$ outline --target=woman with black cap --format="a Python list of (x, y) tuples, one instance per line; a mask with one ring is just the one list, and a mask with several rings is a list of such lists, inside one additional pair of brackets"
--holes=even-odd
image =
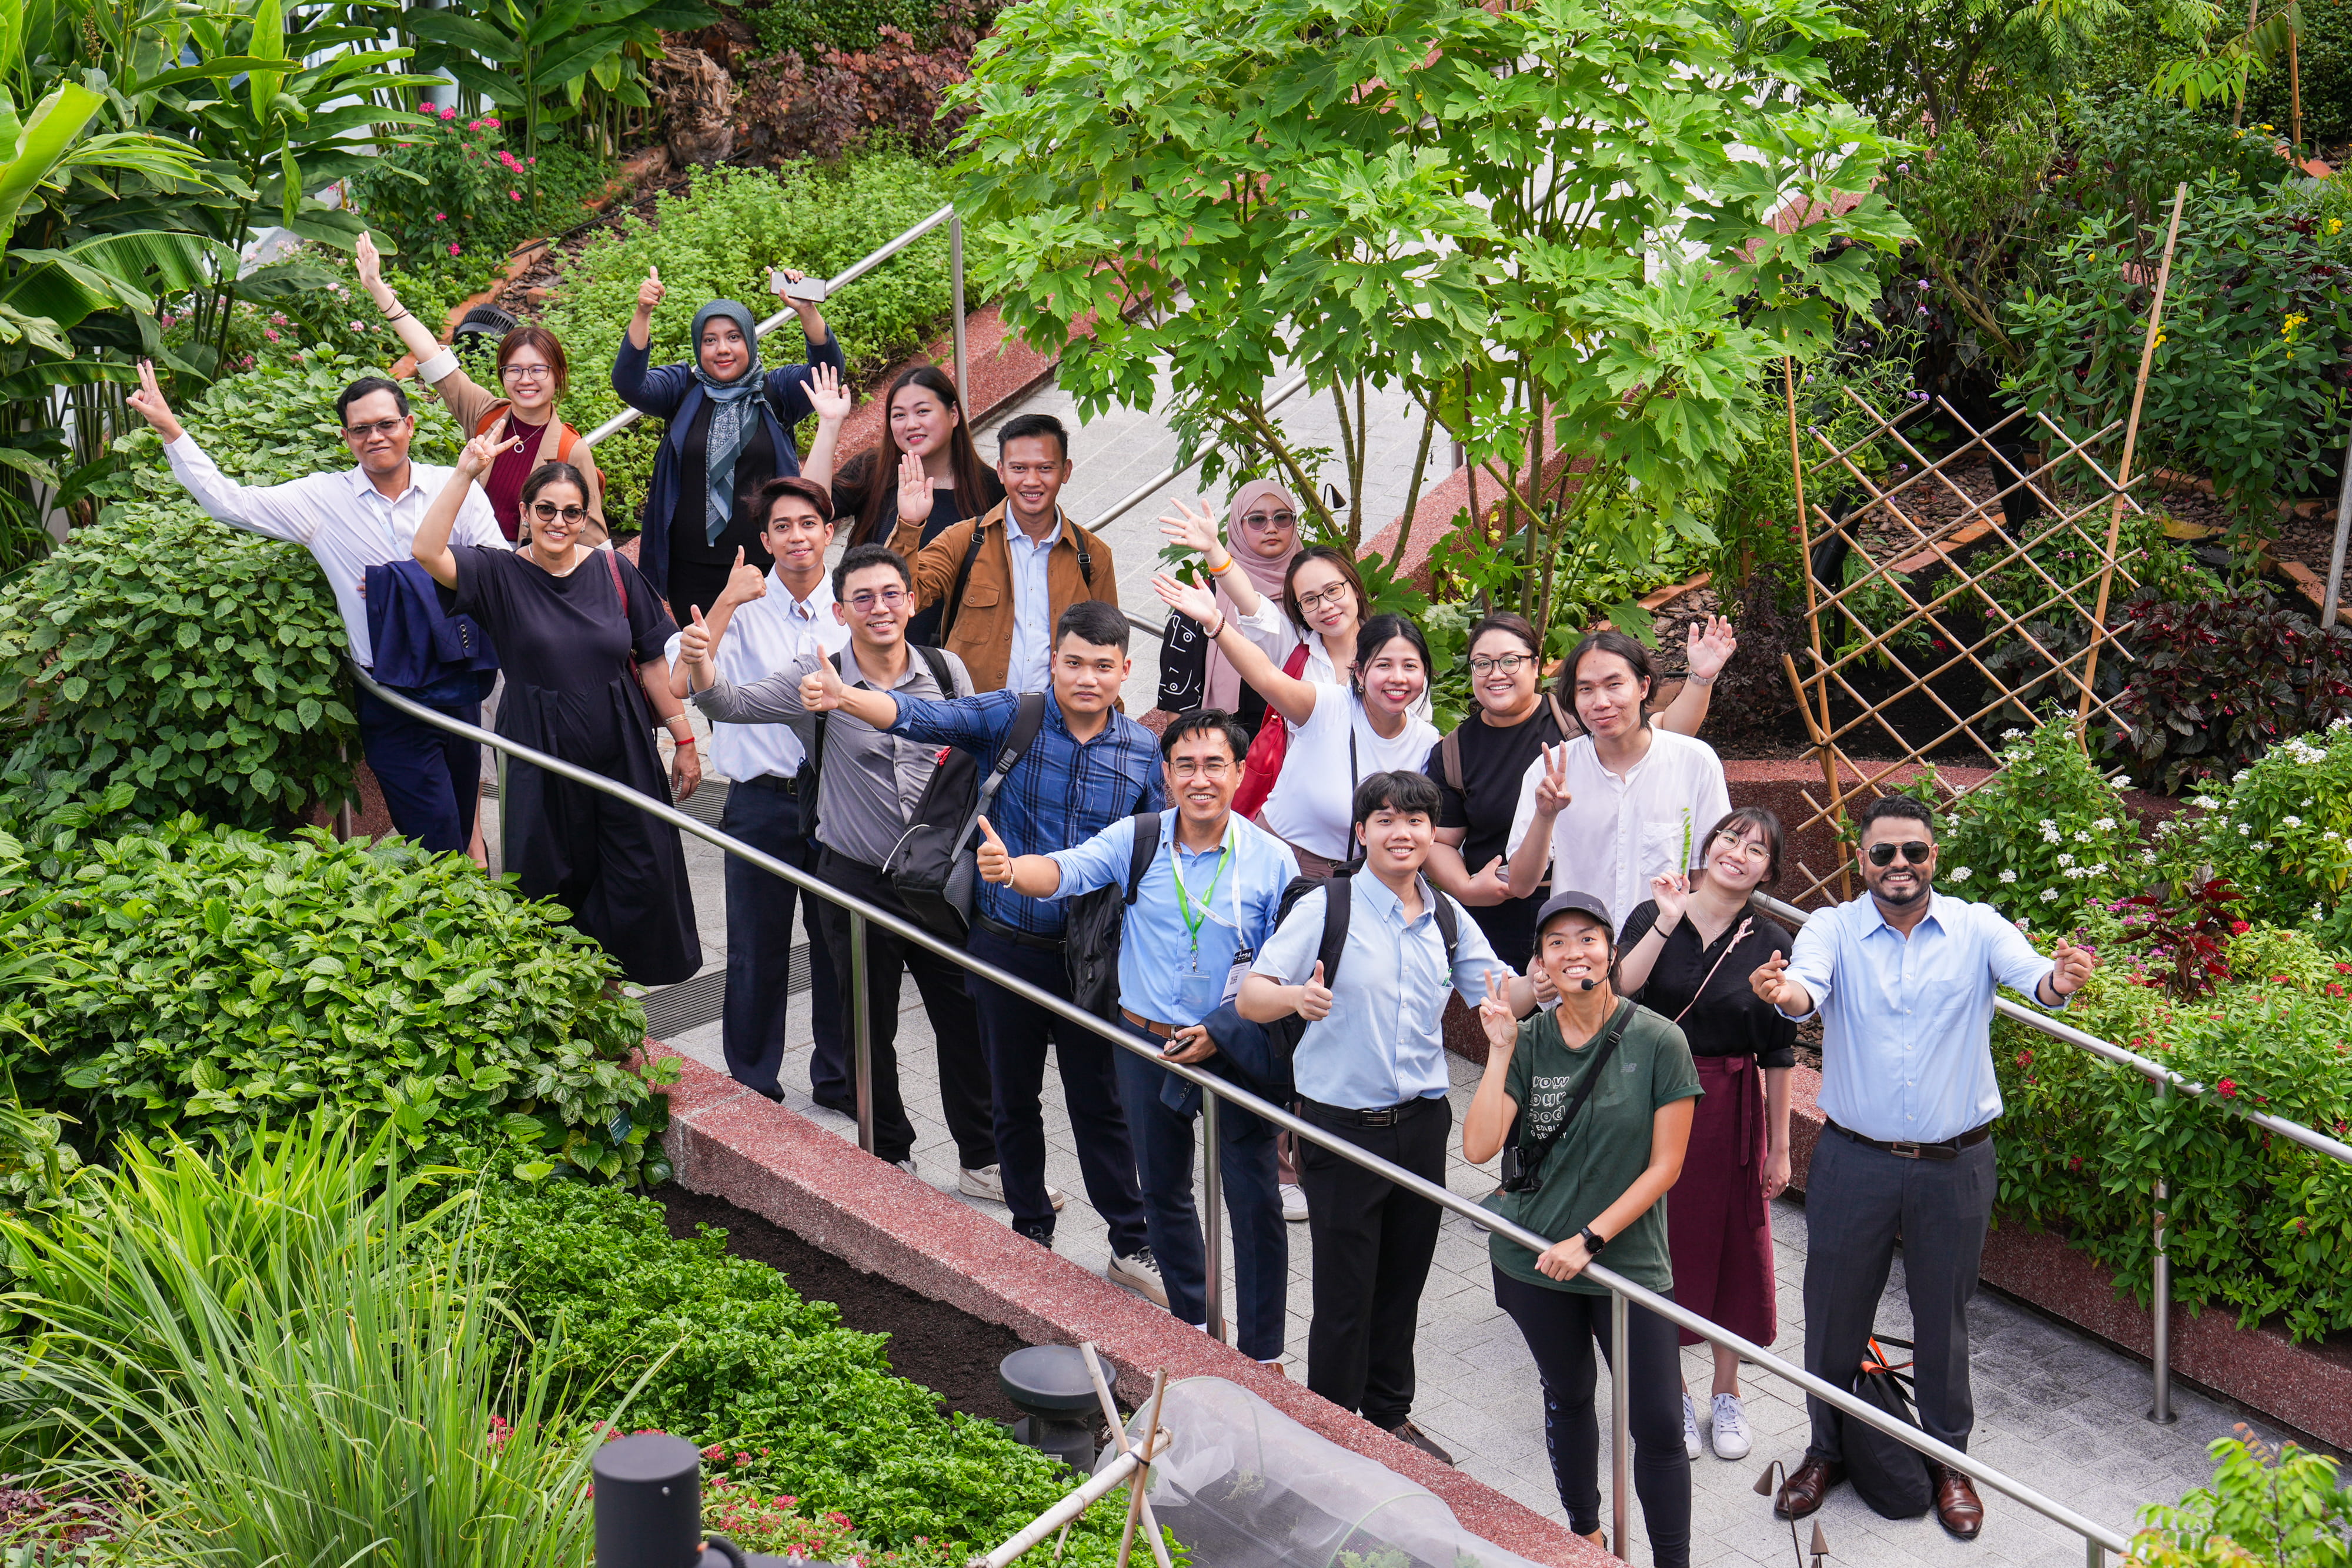
[[(738, 557), (764, 571), (772, 564), (764, 545), (756, 497), (770, 479), (796, 474), (830, 486), (834, 439), (850, 402), (839, 381), (846, 359), (814, 301), (786, 296), (804, 331), (807, 363), (762, 371), (755, 319), (748, 307), (730, 299), (714, 299), (697, 311), (692, 325), (693, 363), (650, 367), (651, 319), (666, 292), (656, 269), (649, 269), (612, 371), (612, 388), (630, 406), (667, 421), (643, 510), (639, 569), (681, 624), (716, 601)], [(791, 429), (813, 412), (820, 417), (819, 433), (803, 465), (792, 442)], [(798, 272), (783, 271), (779, 285), (801, 281)]]
[(1583, 1274), (1605, 1247), (1609, 1269), (1661, 1296), (1673, 1292), (1664, 1195), (1679, 1177), (1701, 1085), (1685, 1039), (1672, 1022), (1617, 996), (1615, 931), (1605, 902), (1573, 890), (1551, 897), (1538, 915), (1536, 958), (1561, 997), (1558, 1009), (1520, 1020), (1494, 983), (1479, 1011), (1490, 1052), (1465, 1124), (1464, 1156), (1475, 1165), (1504, 1154), (1503, 1184), (1487, 1207), (1555, 1243), (1538, 1254), (1496, 1232), (1489, 1242), (1497, 1303), (1517, 1322), (1538, 1364), (1545, 1405), (1547, 1441), (1559, 1493), (1575, 1531), (1599, 1541), (1598, 1430), (1594, 1414), (1595, 1343), (1628, 1389), (1634, 1481), (1656, 1565), (1685, 1568), (1689, 1562), (1691, 1471), (1682, 1438), (1682, 1375), (1675, 1325), (1636, 1305), (1629, 1308), (1627, 1346), (1611, 1344), (1610, 1291)]

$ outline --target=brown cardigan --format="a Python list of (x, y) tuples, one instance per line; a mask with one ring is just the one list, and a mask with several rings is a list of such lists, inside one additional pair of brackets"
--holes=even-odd
[[(981, 544), (953, 620), (942, 627), (941, 644), (963, 660), (977, 693), (1003, 690), (1006, 681), (1015, 616), (1009, 555), (1004, 537), (1006, 506), (1002, 502), (980, 519), (954, 524), (918, 551), (921, 524), (900, 522), (890, 545), (911, 561), (918, 603), (924, 608), (949, 599), (975, 528), (981, 530)], [(1066, 512), (1060, 514), (1062, 531), (1047, 559), (1047, 577), (1052, 617), (1056, 620), (1070, 604), (1090, 599), (1118, 604), (1112, 552), (1098, 537), (1082, 528)], [(1081, 571), (1078, 557), (1080, 540), (1087, 552), (1091, 580)]]
[[(461, 439), (471, 439), (486, 420), (507, 413), (511, 401), (479, 387), (460, 367), (431, 385), (458, 424)], [(602, 508), (602, 483), (591, 447), (575, 439), (567, 461), (579, 469), (588, 483), (587, 508), (593, 527), (584, 534), (583, 542), (592, 545), (603, 544), (610, 536)], [(560, 416), (548, 421), (533, 459), (533, 469), (558, 459), (562, 433), (565, 426)]]

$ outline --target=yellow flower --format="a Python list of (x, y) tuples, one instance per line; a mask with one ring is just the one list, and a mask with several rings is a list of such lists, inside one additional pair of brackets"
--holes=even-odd
[(2331, 236), (2341, 231), (2344, 226), (2344, 220), (2337, 218), (2329, 220), (2328, 232)]
[(2265, 131), (2269, 131), (2274, 129), (2273, 125), (2266, 123), (2261, 125), (2260, 129)]
[(2302, 313), (2291, 313), (2284, 319), (2280, 335), (2292, 341), (2294, 338), (2297, 329), (2308, 320), (2307, 316)]
[(2159, 332), (2155, 340), (2155, 346), (2161, 347), (2166, 340), (2168, 335), (2164, 333)]

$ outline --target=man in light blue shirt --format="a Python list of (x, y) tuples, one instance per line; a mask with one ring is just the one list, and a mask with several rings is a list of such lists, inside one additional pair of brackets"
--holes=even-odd
[[(1154, 851), (1122, 919), (1118, 977), (1121, 1011), (1129, 1026), (1172, 1061), (1198, 1064), (1217, 1053), (1201, 1022), (1240, 983), (1236, 968), (1271, 936), (1283, 891), (1299, 871), (1295, 854), (1285, 842), (1231, 812), (1250, 737), (1246, 729), (1223, 711), (1202, 709), (1173, 719), (1160, 738), (1166, 792), (1175, 809), (1158, 817)], [(1192, 1195), (1196, 1094), (1148, 1058), (1125, 1050), (1116, 1052), (1118, 1084), (1135, 1148), (1151, 1250), (1158, 1260), (1171, 1312), (1194, 1326), (1206, 1326), (1206, 1255)], [(1271, 1126), (1245, 1112), (1228, 1109), (1221, 1124), (1220, 1163), (1234, 1241), (1239, 1349), (1264, 1363), (1282, 1354), (1288, 1265)], [(1128, 883), (1139, 819), (1118, 821), (1075, 847), (1040, 855), (1008, 856), (992, 831), (983, 838), (981, 875), (1032, 898), (1066, 898)]]
[[(1837, 1385), (1850, 1386), (1872, 1331), (1898, 1235), (1903, 1241), (1916, 1343), (1913, 1374), (1919, 1427), (1928, 1435), (1964, 1451), (1973, 1424), (1966, 1317), (1998, 1181), (1990, 1128), (2002, 1109), (1989, 1044), (1996, 986), (2006, 985), (2046, 1007), (2060, 1008), (2093, 972), (2095, 955), (2060, 940), (2053, 960), (2039, 954), (2018, 928), (1990, 907), (1931, 892), (1937, 851), (1930, 811), (1911, 797), (1883, 796), (1863, 813), (1859, 859), (1866, 895), (1810, 917), (1787, 960), (1776, 956), (1750, 977), (1757, 994), (1792, 1019), (1821, 1013), (1824, 1026), (1822, 1106), (1828, 1122), (1807, 1177), (1806, 1368)], [(1811, 1399), (1808, 1454), (1776, 1498), (1776, 1512), (1797, 1519), (1813, 1512), (1844, 1475), (1839, 1414)], [(1937, 1517), (1950, 1534), (1972, 1540), (1981, 1529), (1982, 1504), (1964, 1474), (1931, 1463)]]
[[(1238, 995), (1243, 1017), (1268, 1023), (1295, 1013), (1307, 1020), (1291, 1061), (1303, 1118), (1324, 1131), (1442, 1186), (1452, 1120), (1440, 1020), (1449, 988), (1474, 1008), (1486, 998), (1488, 976), (1510, 977), (1477, 924), (1420, 874), (1433, 839), (1439, 799), (1434, 782), (1420, 772), (1393, 771), (1364, 778), (1352, 802), (1353, 832), (1364, 862), (1355, 873), (1303, 896), (1257, 957)], [(1452, 1458), (1409, 1419), (1414, 1395), (1413, 1342), (1419, 1300), (1434, 1251), (1442, 1210), (1338, 1155), (1303, 1140), (1298, 1154), (1314, 1259), (1314, 1313), (1307, 1351), (1309, 1388), (1448, 1464)], [(1347, 898), (1347, 919), (1336, 969), (1323, 958), (1327, 904), (1337, 894)], [(1514, 977), (1508, 988), (1517, 1013), (1533, 1011), (1533, 988)]]

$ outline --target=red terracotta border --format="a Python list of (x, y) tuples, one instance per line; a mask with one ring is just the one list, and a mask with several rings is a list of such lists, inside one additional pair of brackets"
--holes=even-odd
[(1612, 1559), (1564, 1527), (1406, 1445), (1067, 1260), (1041, 1250), (1007, 1228), (669, 1048), (648, 1041), (648, 1055), (677, 1060), (681, 1080), (669, 1091), (672, 1122), (663, 1142), (681, 1184), (761, 1215), (856, 1266), (1007, 1328), (1034, 1343), (1093, 1342), (1118, 1365), (1120, 1394), (1133, 1403), (1148, 1396), (1150, 1371), (1165, 1366), (1171, 1376), (1215, 1375), (1241, 1384), (1314, 1431), (1426, 1487), (1444, 1500), (1467, 1530), (1504, 1548), (1556, 1568), (1601, 1568)]

